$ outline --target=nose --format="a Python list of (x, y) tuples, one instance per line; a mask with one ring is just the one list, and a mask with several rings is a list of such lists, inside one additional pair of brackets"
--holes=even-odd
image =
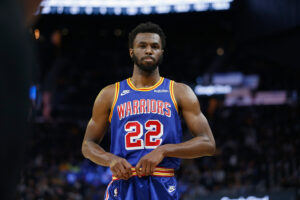
[(147, 55), (152, 55), (153, 53), (151, 46), (150, 45), (146, 47), (145, 52)]

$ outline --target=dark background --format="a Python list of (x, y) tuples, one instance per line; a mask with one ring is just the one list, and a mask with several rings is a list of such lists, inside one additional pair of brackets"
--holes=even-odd
[[(266, 0), (236, 0), (229, 11), (210, 11), (199, 13), (173, 14), (141, 16), (63, 15), (43, 15), (31, 29), (31, 35), (36, 51), (36, 55), (39, 65), (34, 74), (33, 84), (38, 86), (38, 98), (32, 102), (31, 121), (33, 132), (30, 139), (20, 182), (17, 188), (16, 199), (102, 199), (107, 182), (98, 174), (108, 174), (105, 168), (98, 167), (83, 158), (81, 154), (81, 143), (87, 123), (90, 117), (94, 99), (103, 87), (131, 76), (133, 66), (128, 53), (128, 33), (139, 23), (149, 21), (159, 24), (163, 29), (167, 37), (167, 44), (163, 63), (160, 67), (161, 75), (194, 87), (198, 76), (207, 77), (215, 73), (232, 71), (259, 75), (260, 81), (257, 91), (283, 90), (296, 95), (296, 101), (282, 105), (262, 106), (228, 107), (223, 105), (224, 96), (200, 96), (199, 100), (203, 111), (210, 123), (216, 140), (218, 151), (215, 157), (184, 160), (181, 168), (177, 173), (182, 199), (197, 199), (214, 194), (235, 195), (262, 194), (288, 190), (296, 197), (299, 193), (300, 168), (299, 149), (300, 117), (299, 108), (300, 62), (298, 57), (300, 41), (300, 2), (295, 0), (284, 1)], [(109, 150), (109, 132), (100, 145)], [(190, 138), (188, 131), (184, 125), (184, 139)], [(41, 37), (34, 39), (34, 33), (38, 28)], [(223, 48), (224, 55), (217, 55), (217, 48)], [(58, 37), (61, 42), (55, 42), (53, 37)], [(44, 109), (47, 105), (51, 108), (49, 112)], [(211, 110), (212, 101), (217, 103)]]

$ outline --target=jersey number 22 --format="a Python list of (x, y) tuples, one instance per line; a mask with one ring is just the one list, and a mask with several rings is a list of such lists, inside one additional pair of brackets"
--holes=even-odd
[[(143, 148), (150, 149), (154, 149), (161, 144), (162, 140), (161, 138), (163, 134), (163, 125), (160, 121), (156, 120), (147, 120), (149, 121), (145, 122), (144, 126), (147, 131), (145, 135), (143, 133), (143, 126), (140, 122), (136, 121), (130, 121), (126, 123), (124, 128), (127, 133), (125, 136), (125, 146), (126, 150), (132, 150), (145, 149)], [(144, 138), (144, 139), (141, 138), (144, 135)]]

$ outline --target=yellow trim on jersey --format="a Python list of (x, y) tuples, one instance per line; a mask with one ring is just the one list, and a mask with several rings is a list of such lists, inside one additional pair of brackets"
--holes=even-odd
[(163, 171), (170, 172), (174, 172), (174, 169), (172, 168), (165, 168), (159, 167), (155, 167), (155, 170), (158, 171)]
[[(174, 169), (172, 168), (168, 168), (156, 167), (152, 175), (150, 176), (155, 176), (168, 177), (172, 177), (176, 174), (174, 174)], [(131, 169), (132, 172), (132, 176), (137, 176), (136, 170), (133, 166)], [(112, 180), (118, 180), (118, 178), (113, 175), (112, 178)]]
[(150, 91), (156, 88), (162, 84), (164, 79), (163, 77), (160, 77), (160, 80), (154, 85), (150, 87), (144, 88), (136, 88), (133, 83), (132, 83), (130, 78), (127, 79), (127, 82), (130, 87), (134, 90), (139, 91)]
[(109, 122), (111, 122), (112, 114), (113, 114), (113, 110), (117, 101), (119, 93), (119, 90), (120, 84), (118, 81), (116, 84), (114, 98), (113, 104), (112, 104), (110, 113), (109, 118)]
[(178, 113), (179, 109), (178, 111), (178, 106), (175, 98), (174, 91), (174, 82), (172, 79), (170, 82), (170, 86), (169, 91), (170, 89), (170, 95), (174, 105)]
[(170, 177), (174, 176), (174, 173), (167, 173), (157, 172), (153, 172), (153, 174), (151, 175), (156, 176), (165, 176)]

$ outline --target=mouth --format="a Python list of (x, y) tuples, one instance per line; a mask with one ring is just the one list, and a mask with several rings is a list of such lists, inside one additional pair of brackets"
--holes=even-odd
[(146, 57), (142, 58), (143, 61), (150, 62), (154, 62), (156, 60), (154, 58), (150, 57)]

